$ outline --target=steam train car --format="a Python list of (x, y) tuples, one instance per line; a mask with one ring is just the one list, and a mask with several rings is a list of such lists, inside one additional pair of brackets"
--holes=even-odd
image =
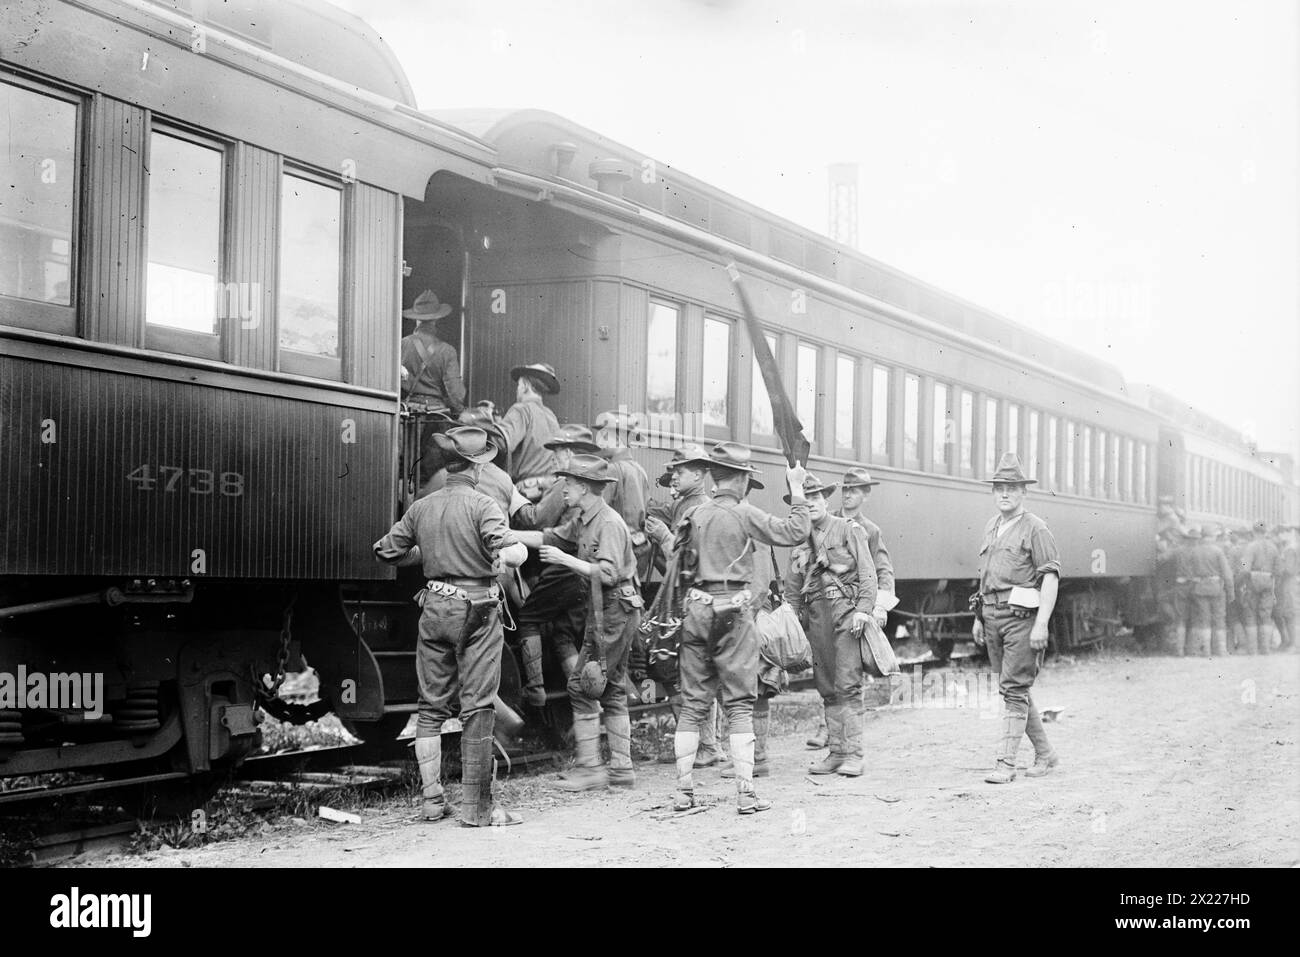
[(1270, 526), (1296, 524), (1300, 517), (1297, 505), (1298, 492), (1293, 460), (1287, 454), (1262, 452), (1240, 432), (1162, 390), (1148, 386), (1148, 405), (1161, 416), (1158, 476), (1158, 491), (1161, 496), (1169, 496), (1190, 524), (1244, 529), (1261, 520)]
[[(829, 478), (864, 463), (880, 481), (867, 505), (884, 530), (897, 572), (900, 603), (890, 630), (919, 631), (940, 654), (970, 628), (964, 604), (974, 582), (979, 534), (992, 509), (985, 480), (1003, 450), (1016, 449), (1039, 483), (1030, 504), (1055, 530), (1066, 563), (1057, 638), (1071, 644), (1114, 633), (1152, 572), (1158, 414), (1132, 397), (1117, 370), (686, 176), (668, 165), (549, 113), (439, 112), (438, 117), (485, 140), (497, 150), (496, 196), (478, 202), (484, 187), (466, 183), (442, 195), (460, 194), (473, 232), (466, 350), (474, 395), (507, 395), (509, 367), (532, 356), (554, 362), (566, 387), (555, 401), (560, 421), (586, 421), (603, 409), (626, 407), (645, 422), (636, 453), (653, 475), (683, 438), (732, 439), (752, 444), (768, 470), (784, 468), (769, 406), (725, 265), (737, 263), (813, 449), (809, 468)], [(768, 509), (781, 510), (779, 480), (754, 498)]]
[(0, 776), (109, 766), (196, 773), (240, 759), (257, 739), (258, 701), (301, 656), (318, 670), (325, 701), (348, 721), (373, 724), (414, 707), (413, 642), (386, 653), (382, 628), (370, 644), (354, 630), (375, 611), (344, 604), (343, 587), (396, 587), (393, 571), (376, 563), (368, 547), (392, 522), (399, 504), (397, 364), (404, 196), (417, 208), (434, 173), (485, 181), (493, 162), (490, 146), (419, 113), (400, 67), (365, 24), (322, 3), (194, 4), (131, 0), (19, 1), (0, 9), (0, 466), (5, 496), (0, 542)]

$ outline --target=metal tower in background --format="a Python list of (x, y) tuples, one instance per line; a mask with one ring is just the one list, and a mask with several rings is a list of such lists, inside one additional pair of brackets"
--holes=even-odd
[(857, 163), (839, 163), (828, 165), (829, 204), (828, 209), (828, 232), (830, 237), (838, 242), (856, 250), (858, 239), (858, 190), (859, 168)]

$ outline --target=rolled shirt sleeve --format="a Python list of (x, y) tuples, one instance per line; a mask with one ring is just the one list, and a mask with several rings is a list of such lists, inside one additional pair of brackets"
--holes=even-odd
[(1054, 537), (1046, 525), (1039, 520), (1032, 523), (1029, 535), (1029, 544), (1031, 557), (1035, 570), (1035, 584), (1040, 586), (1045, 574), (1054, 573), (1059, 577), (1061, 573), (1061, 563)]

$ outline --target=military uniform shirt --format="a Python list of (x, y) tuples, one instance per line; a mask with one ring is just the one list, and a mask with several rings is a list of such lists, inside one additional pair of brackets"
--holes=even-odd
[(642, 531), (646, 515), (646, 503), (649, 496), (649, 482), (646, 472), (632, 457), (628, 448), (615, 448), (602, 453), (610, 462), (611, 471), (617, 476), (617, 481), (606, 484), (604, 498), (624, 520), (631, 531)]
[(1186, 569), (1190, 577), (1201, 579), (1219, 577), (1225, 590), (1232, 590), (1233, 578), (1226, 556), (1218, 546), (1208, 543), (1202, 543), (1189, 549)]
[(530, 396), (511, 406), (499, 424), (506, 437), (510, 453), (510, 470), (512, 478), (517, 482), (526, 478), (547, 477), (552, 475), (556, 466), (554, 452), (544, 447), (545, 443), (552, 440), (559, 431), (559, 425), (555, 415), (542, 401), (540, 397)]
[(488, 578), (495, 576), (492, 567), (500, 550), (517, 542), (507, 525), (504, 513), (493, 500), (475, 489), (473, 477), (462, 472), (448, 475), (446, 486), (416, 501), (386, 535), (372, 546), (376, 556), (385, 562), (394, 563), (406, 556), (413, 546), (419, 545), (424, 575), (430, 579), (449, 577)]
[(1043, 520), (1030, 512), (1024, 512), (1005, 524), (999, 535), (1000, 516), (991, 519), (985, 527), (979, 562), (980, 592), (1002, 591), (1015, 587), (1038, 588), (1045, 574), (1051, 572), (1060, 575), (1061, 564), (1054, 537)]
[(1246, 572), (1266, 572), (1272, 574), (1277, 574), (1280, 555), (1277, 548), (1269, 539), (1255, 539), (1245, 546), (1241, 556), (1241, 569)]
[[(431, 404), (443, 404), (458, 414), (464, 407), (466, 390), (461, 378), (459, 362), (455, 348), (431, 334), (425, 334), (418, 331), (401, 340), (401, 364), (410, 374), (411, 378), (408, 383), (410, 397), (423, 399)], [(421, 357), (415, 343), (417, 337), (424, 346), (429, 357), (427, 365)]]
[(895, 581), (891, 558), (883, 541), (881, 528), (860, 512), (853, 516), (847, 516), (840, 512), (836, 516), (850, 519), (858, 524), (866, 531), (870, 552), (873, 557), (879, 591), (893, 593)]
[(666, 505), (655, 503), (647, 507), (647, 514), (653, 514), (665, 523), (667, 530), (655, 544), (663, 551), (667, 551), (672, 545), (674, 534), (683, 516), (693, 508), (708, 500), (704, 492), (697, 489), (679, 497)]
[[(869, 613), (875, 606), (877, 583), (873, 560), (866, 531), (856, 520), (828, 515), (821, 524), (814, 523), (810, 535), (812, 542), (804, 541), (793, 549), (784, 586), (785, 599), (798, 613), (805, 598), (805, 587), (808, 600), (814, 600), (823, 596), (826, 585), (839, 581), (846, 598), (853, 602), (857, 612)], [(812, 567), (823, 552), (829, 567), (824, 571), (818, 571), (809, 578)]]
[(795, 502), (787, 519), (777, 519), (746, 501), (741, 501), (732, 490), (719, 490), (713, 497), (697, 507), (692, 514), (692, 544), (698, 554), (696, 580), (700, 582), (721, 581), (750, 582), (754, 573), (754, 543), (773, 546), (796, 546), (809, 535), (811, 520), (806, 502)]
[(628, 530), (620, 516), (601, 499), (597, 498), (561, 525), (543, 530), (543, 544), (561, 548), (592, 564), (598, 571), (602, 584), (607, 587), (635, 580), (636, 563)]
[(526, 503), (510, 514), (515, 526), (524, 529), (543, 529), (558, 525), (572, 517), (564, 500), (564, 483), (558, 480), (548, 488), (537, 503)]

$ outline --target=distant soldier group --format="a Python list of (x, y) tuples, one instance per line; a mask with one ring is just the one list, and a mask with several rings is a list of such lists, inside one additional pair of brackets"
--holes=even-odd
[(1265, 654), (1294, 647), (1297, 610), (1300, 606), (1300, 526), (1270, 526), (1259, 520), (1250, 528), (1229, 529), (1213, 525), (1186, 525), (1171, 496), (1161, 496), (1158, 505), (1157, 544), (1157, 589), (1166, 642), (1172, 654), (1214, 657), (1232, 654)]
[[(640, 422), (625, 411), (602, 413), (592, 425), (559, 423), (544, 401), (561, 390), (555, 370), (544, 362), (515, 366), (516, 403), (499, 419), (490, 401), (466, 409), (454, 351), (434, 335), (431, 324), (447, 310), (428, 292), (406, 314), (421, 322), (402, 347), (404, 399), (431, 423), (419, 440), (419, 498), (373, 549), (379, 560), (423, 569), (417, 665), (420, 697), (415, 747), (422, 781), (424, 818), (436, 821), (447, 813), (441, 778), (441, 733), (449, 719), (460, 719), (465, 826), (519, 824), (519, 815), (494, 805), (491, 792), (493, 735), (504, 643), (502, 612), (508, 598), (516, 609), (526, 705), (544, 707), (546, 664), (562, 671), (573, 716), (575, 763), (557, 782), (566, 791), (635, 786), (628, 698), (649, 689), (647, 631), (672, 642), (655, 648), (656, 661), (676, 659), (665, 682), (677, 721), (672, 750), (677, 772), (676, 811), (696, 807), (694, 770), (717, 763), (722, 748), (711, 738), (716, 704), (724, 717), (730, 758), (723, 773), (734, 780), (741, 815), (769, 809), (752, 782), (767, 771), (768, 702), (786, 684), (782, 670), (760, 656), (754, 614), (767, 603), (784, 599), (806, 623), (816, 683), (825, 711), (827, 757), (812, 764), (811, 774), (863, 774), (864, 665), (893, 658), (881, 629), (893, 604), (893, 569), (879, 527), (864, 515), (863, 503), (875, 482), (864, 468), (851, 468), (840, 483), (825, 483), (798, 464), (786, 470), (788, 516), (778, 519), (747, 501), (749, 491), (763, 487), (748, 447), (732, 442), (679, 448), (656, 483), (672, 495), (668, 502), (651, 499), (649, 478), (627, 447)], [(1028, 480), (1011, 454), (991, 480), (999, 513), (984, 532), (975, 635), (1000, 673), (1007, 718), (992, 783), (1013, 780), (1018, 743), (1027, 733), (1037, 753), (1032, 774), (1046, 773), (1056, 762), (1029, 694), (1046, 642), (1059, 565), (1050, 531), (1021, 505)], [(657, 568), (662, 581), (645, 629), (644, 587)], [(791, 548), (787, 573), (778, 574), (774, 547)], [(842, 486), (842, 508), (833, 514), (829, 498)], [(600, 746), (602, 717), (610, 756), (606, 764)]]

